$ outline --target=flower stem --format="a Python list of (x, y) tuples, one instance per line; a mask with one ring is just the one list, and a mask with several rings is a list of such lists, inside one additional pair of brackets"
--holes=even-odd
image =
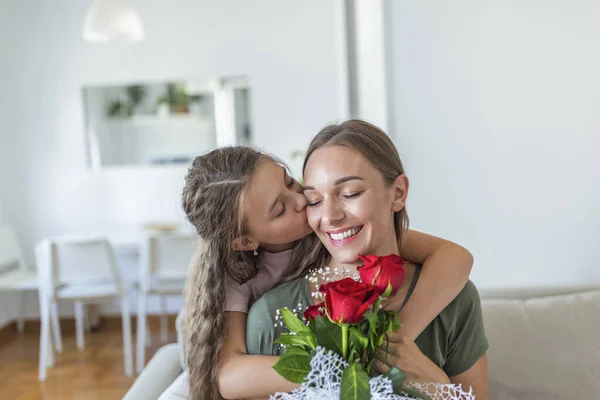
[(341, 325), (342, 331), (342, 351), (344, 360), (348, 361), (348, 340), (349, 326), (345, 324)]

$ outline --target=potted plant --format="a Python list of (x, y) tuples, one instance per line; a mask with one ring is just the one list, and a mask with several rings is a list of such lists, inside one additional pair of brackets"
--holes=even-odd
[(111, 118), (129, 118), (133, 113), (133, 109), (132, 105), (128, 102), (120, 100), (115, 100), (110, 102), (107, 108), (107, 115)]
[(169, 95), (171, 102), (171, 110), (176, 113), (188, 113), (188, 108), (189, 100), (188, 96), (185, 91), (184, 87), (181, 85), (169, 85)]
[(170, 113), (170, 107), (169, 100), (167, 96), (162, 96), (157, 99), (156, 108), (156, 112), (157, 116), (162, 118), (164, 117), (168, 117)]

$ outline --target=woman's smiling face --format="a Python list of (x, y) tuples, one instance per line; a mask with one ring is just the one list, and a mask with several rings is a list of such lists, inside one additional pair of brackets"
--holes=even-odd
[(398, 254), (398, 247), (394, 225), (394, 212), (403, 209), (408, 182), (403, 174), (391, 185), (386, 186), (383, 176), (365, 157), (361, 152), (346, 146), (327, 146), (315, 150), (307, 161), (304, 173), (304, 192), (308, 201), (307, 215), (309, 224), (324, 244), (336, 262), (340, 264), (355, 264), (359, 261), (357, 255), (373, 254), (377, 255)]

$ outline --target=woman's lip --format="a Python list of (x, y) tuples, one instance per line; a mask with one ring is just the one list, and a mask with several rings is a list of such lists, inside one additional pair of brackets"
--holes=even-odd
[(331, 237), (329, 233), (327, 235), (333, 246), (340, 247), (338, 246), (343, 246), (349, 243), (359, 236), (362, 232), (362, 227), (360, 227), (360, 230), (354, 235), (350, 237), (345, 238), (341, 240), (336, 240)]
[(349, 227), (341, 228), (329, 231), (326, 231), (327, 234), (335, 234), (347, 231), (348, 230), (353, 228), (362, 229), (362, 226), (353, 226)]

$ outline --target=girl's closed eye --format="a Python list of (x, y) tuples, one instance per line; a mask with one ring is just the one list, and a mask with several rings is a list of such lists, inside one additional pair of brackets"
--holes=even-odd
[(281, 212), (277, 215), (276, 214), (276, 218), (280, 217), (284, 215), (286, 211), (286, 207), (285, 202), (282, 202), (282, 208)]

